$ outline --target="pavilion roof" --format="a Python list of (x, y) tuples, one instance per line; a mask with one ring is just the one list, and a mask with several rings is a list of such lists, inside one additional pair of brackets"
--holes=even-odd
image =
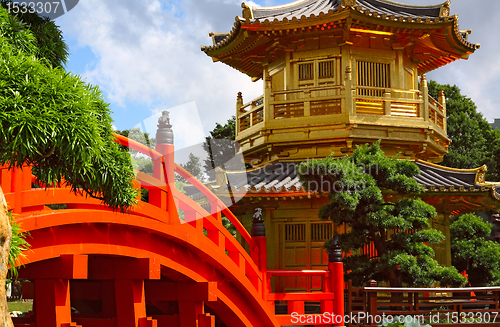
[(279, 40), (286, 36), (290, 41), (294, 38), (301, 39), (299, 35), (331, 33), (336, 29), (349, 24), (352, 33), (361, 33), (372, 30), (401, 38), (412, 37), (416, 54), (420, 61), (418, 74), (422, 74), (461, 58), (465, 58), (479, 48), (479, 44), (473, 44), (467, 40), (470, 31), (460, 31), (458, 25), (458, 15), (450, 16), (450, 2), (432, 6), (407, 5), (387, 0), (299, 0), (289, 4), (274, 7), (256, 8), (243, 4), (243, 17), (237, 17), (232, 30), (227, 33), (211, 33), (213, 44), (209, 46), (203, 46), (202, 50), (216, 61), (221, 61), (253, 78), (260, 78), (262, 73), (262, 60), (272, 60), (268, 52), (281, 47)]
[[(326, 13), (330, 10), (337, 11), (338, 7), (342, 5), (342, 0), (300, 0), (289, 4), (274, 7), (262, 8), (250, 8), (254, 24), (257, 19), (261, 21), (267, 19), (271, 21), (277, 20), (282, 21), (285, 19), (301, 18), (303, 15), (307, 17), (313, 15), (317, 16), (321, 13)], [(434, 18), (441, 17), (444, 10), (450, 6), (448, 1), (442, 4), (429, 6), (409, 5), (386, 0), (356, 0), (356, 7), (360, 6), (361, 11), (371, 10), (369, 12), (378, 12), (380, 15), (385, 14), (388, 16), (394, 15), (398, 17), (402, 16), (415, 18), (419, 17), (424, 18)]]
[[(257, 196), (262, 193), (262, 196), (269, 196), (273, 194), (288, 193), (302, 193), (307, 192), (299, 180), (298, 166), (300, 162), (280, 162), (257, 169), (247, 171), (231, 172), (219, 172), (225, 174), (229, 184), (219, 186), (226, 189), (229, 187), (236, 192), (247, 192), (248, 196)], [(456, 169), (442, 166), (419, 160), (414, 161), (420, 170), (420, 174), (414, 177), (417, 182), (425, 188), (426, 193), (439, 192), (449, 192), (451, 196), (455, 192), (484, 192), (490, 190), (496, 196), (500, 196), (500, 184), (489, 183), (485, 181), (486, 166), (473, 169)]]

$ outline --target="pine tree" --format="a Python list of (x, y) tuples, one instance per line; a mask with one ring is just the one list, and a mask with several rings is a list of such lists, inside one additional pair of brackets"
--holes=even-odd
[[(346, 226), (347, 232), (338, 236), (342, 250), (352, 254), (343, 260), (347, 278), (352, 279), (354, 284), (361, 285), (372, 278), (378, 281), (388, 281), (392, 287), (411, 286), (429, 286), (437, 282), (443, 286), (464, 284), (465, 280), (454, 267), (442, 267), (433, 258), (435, 254), (429, 243), (437, 243), (443, 241), (444, 237), (440, 232), (430, 228), (429, 220), (436, 216), (435, 208), (416, 197), (424, 190), (412, 177), (419, 173), (418, 167), (409, 161), (386, 157), (380, 149), (380, 141), (370, 146), (366, 145), (357, 148), (351, 157), (336, 159), (329, 157), (325, 159), (303, 162), (299, 167), (300, 178), (304, 186), (311, 191), (328, 192), (329, 203), (320, 208), (319, 217), (324, 220), (330, 220), (337, 226)], [(361, 251), (368, 245), (373, 243), (378, 255), (372, 257)], [(404, 196), (396, 201), (391, 201), (383, 196), (390, 193)]]

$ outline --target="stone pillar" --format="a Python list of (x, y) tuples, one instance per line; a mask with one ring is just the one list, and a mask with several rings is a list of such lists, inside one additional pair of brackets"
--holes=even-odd
[[(252, 257), (255, 262), (258, 266), (262, 274), (262, 290), (264, 298), (267, 292), (267, 247), (265, 230), (264, 221), (262, 217), (262, 208), (256, 208), (252, 220), (251, 235), (257, 245), (257, 249), (254, 249)], [(258, 252), (254, 251), (257, 250)]]
[[(172, 193), (175, 191), (175, 176), (174, 171), (175, 167), (174, 156), (174, 136), (173, 131), (171, 128), (170, 120), (168, 111), (163, 111), (161, 116), (158, 121), (158, 127), (156, 135), (156, 143), (155, 150), (163, 155), (165, 163), (165, 172), (166, 176), (164, 176), (168, 191), (167, 197), (164, 196), (164, 192), (157, 190), (153, 190), (156, 192), (150, 192), (150, 204), (151, 200), (156, 201), (160, 200), (162, 207), (165, 205), (172, 223), (175, 222), (178, 216), (177, 210)], [(154, 177), (158, 178), (162, 173), (162, 167), (161, 162), (156, 162), (154, 170)]]

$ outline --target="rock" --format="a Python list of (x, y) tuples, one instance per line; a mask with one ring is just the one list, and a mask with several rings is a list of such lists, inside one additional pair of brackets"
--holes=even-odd
[(7, 210), (7, 206), (3, 192), (0, 186), (0, 326), (5, 327), (14, 327), (8, 309), (5, 283), (8, 271), (8, 261), (11, 241), (12, 233)]

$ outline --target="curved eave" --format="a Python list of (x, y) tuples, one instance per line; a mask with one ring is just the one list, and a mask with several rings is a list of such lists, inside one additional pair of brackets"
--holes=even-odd
[(447, 171), (454, 172), (460, 172), (464, 173), (471, 172), (475, 172), (486, 171), (487, 169), (488, 168), (484, 165), (476, 168), (470, 169), (464, 169), (454, 168), (443, 166), (437, 164), (422, 160), (418, 159), (415, 159), (415, 162), (431, 167), (436, 168)]
[(275, 33), (280, 31), (295, 32), (303, 28), (317, 28), (321, 25), (339, 22), (349, 17), (358, 21), (385, 27), (389, 29), (398, 29), (404, 31), (423, 31), (431, 29), (446, 29), (445, 35), (436, 33), (429, 35), (431, 46), (442, 52), (436, 57), (423, 61), (418, 65), (419, 73), (426, 73), (461, 58), (465, 58), (479, 48), (479, 44), (474, 44), (466, 40), (460, 32), (458, 26), (458, 16), (439, 17), (434, 19), (428, 18), (424, 19), (401, 16), (389, 16), (368, 10), (363, 10), (359, 6), (355, 8), (346, 7), (335, 10), (330, 10), (326, 13), (322, 12), (318, 15), (304, 16), (298, 18), (268, 21), (268, 19), (261, 21), (257, 19), (253, 20), (237, 17), (233, 28), (224, 40), (212, 46), (202, 47), (203, 51), (215, 61), (221, 61), (252, 77), (258, 77), (261, 73), (261, 65), (255, 62), (242, 65), (240, 59), (235, 59), (235, 55), (251, 50), (259, 45), (258, 38), (263, 36), (266, 31)]
[(262, 73), (262, 65), (251, 56), (238, 56), (238, 54), (251, 52), (255, 48), (260, 46), (266, 42), (265, 38), (259, 35), (253, 34), (246, 30), (241, 28), (241, 24), (237, 21), (234, 27), (224, 40), (212, 46), (206, 47), (202, 47), (202, 50), (215, 61), (220, 61), (252, 77), (260, 77)]

